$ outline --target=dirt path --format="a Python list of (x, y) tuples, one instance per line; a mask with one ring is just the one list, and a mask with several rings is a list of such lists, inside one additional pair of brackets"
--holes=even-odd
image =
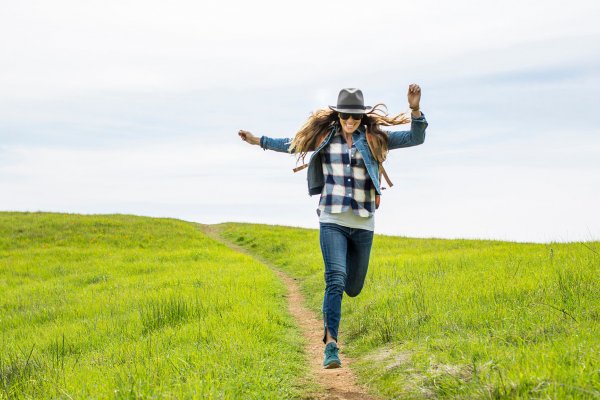
[[(322, 392), (309, 394), (305, 399), (349, 399), (353, 400), (364, 399), (376, 400), (377, 398), (368, 394), (365, 388), (357, 384), (356, 378), (348, 366), (352, 365), (352, 360), (340, 353), (340, 357), (343, 367), (335, 369), (324, 369), (322, 366), (324, 346), (322, 341), (323, 329), (322, 319), (318, 317), (304, 305), (305, 302), (297, 282), (268, 261), (249, 253), (246, 249), (227, 241), (221, 237), (217, 226), (197, 224), (201, 230), (212, 238), (224, 244), (233, 250), (249, 255), (272, 269), (286, 286), (288, 290), (287, 298), (288, 302), (288, 310), (298, 323), (307, 344), (305, 350), (310, 363), (311, 379), (323, 388)], [(342, 350), (344, 343), (340, 340), (339, 345)]]

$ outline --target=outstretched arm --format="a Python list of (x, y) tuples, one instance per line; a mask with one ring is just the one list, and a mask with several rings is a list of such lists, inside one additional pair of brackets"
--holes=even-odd
[(411, 122), (411, 129), (408, 131), (400, 131), (388, 132), (388, 146), (389, 150), (405, 147), (415, 146), (423, 143), (425, 139), (425, 131), (428, 125), (424, 115), (420, 110), (421, 88), (416, 84), (411, 84), (409, 87), (407, 96), (411, 112), (412, 121)]
[(265, 150), (271, 150), (279, 152), (288, 152), (289, 146), (292, 140), (288, 138), (270, 138), (266, 136), (258, 137), (249, 132), (244, 130), (240, 130), (238, 134), (243, 140), (252, 145), (258, 145)]

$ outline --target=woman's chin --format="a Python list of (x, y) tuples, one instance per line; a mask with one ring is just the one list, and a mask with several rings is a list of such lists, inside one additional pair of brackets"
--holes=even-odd
[(345, 125), (343, 125), (342, 128), (343, 132), (347, 134), (352, 134), (358, 127), (359, 126), (355, 126), (349, 127)]

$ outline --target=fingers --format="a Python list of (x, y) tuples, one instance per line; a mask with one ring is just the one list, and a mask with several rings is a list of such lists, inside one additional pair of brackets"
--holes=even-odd
[(408, 93), (411, 94), (415, 94), (420, 93), (421, 89), (418, 84), (410, 84), (409, 87)]
[(238, 134), (244, 141), (248, 141), (248, 140), (250, 136), (250, 132), (242, 130), (241, 129), (238, 133)]
[(247, 131), (243, 130), (239, 130), (238, 134), (242, 140), (250, 144), (256, 145), (259, 144), (259, 140), (251, 133)]

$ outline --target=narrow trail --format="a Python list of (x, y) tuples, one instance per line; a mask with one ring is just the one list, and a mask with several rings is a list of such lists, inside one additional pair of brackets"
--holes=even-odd
[(311, 373), (310, 380), (317, 383), (324, 391), (309, 394), (304, 399), (321, 399), (376, 400), (377, 398), (368, 394), (366, 389), (358, 384), (355, 376), (349, 367), (353, 361), (342, 354), (344, 342), (340, 340), (339, 344), (341, 349), (340, 356), (343, 368), (327, 369), (322, 368), (324, 345), (322, 341), (323, 329), (323, 321), (305, 306), (305, 302), (298, 283), (292, 278), (268, 261), (252, 254), (243, 248), (222, 238), (219, 233), (219, 226), (198, 224), (201, 230), (210, 237), (234, 250), (250, 256), (273, 270), (288, 289), (287, 299), (289, 311), (296, 321), (306, 342), (305, 351), (308, 357)]

